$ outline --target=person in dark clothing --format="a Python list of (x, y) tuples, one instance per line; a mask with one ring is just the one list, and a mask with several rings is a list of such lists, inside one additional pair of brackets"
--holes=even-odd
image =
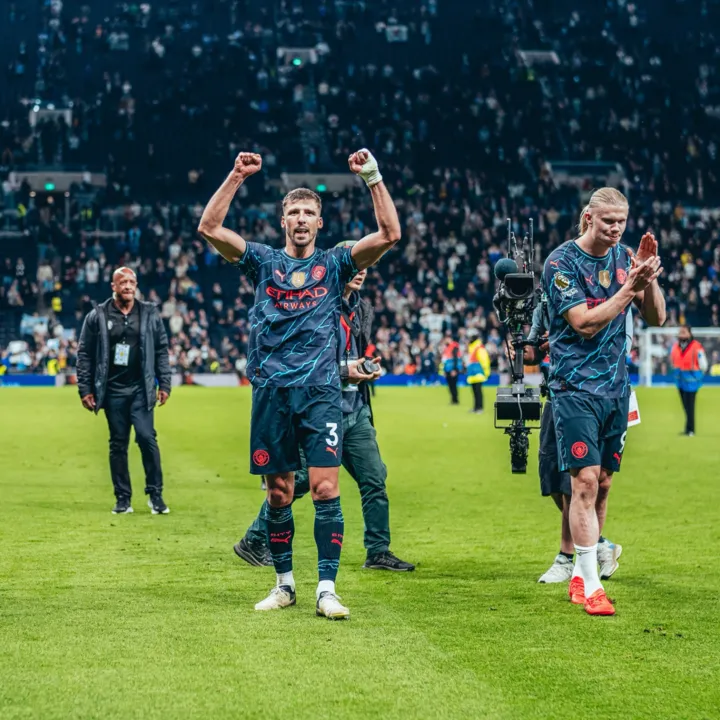
[(451, 404), (455, 405), (459, 404), (458, 391), (458, 383), (459, 375), (463, 372), (464, 368), (462, 359), (460, 355), (460, 347), (458, 341), (450, 340), (445, 348), (443, 354), (442, 367), (450, 393), (451, 399)]
[(132, 513), (131, 499), (132, 491), (128, 467), (128, 449), (131, 427), (135, 428), (135, 436), (141, 452), (146, 478), (145, 492), (149, 497), (148, 504), (153, 514), (168, 514), (169, 510), (162, 497), (163, 479), (153, 415), (156, 402), (163, 406), (171, 393), (171, 378), (167, 336), (160, 317), (154, 304), (135, 300), (137, 280), (133, 270), (124, 266), (114, 272), (112, 282), (113, 297), (93, 308), (84, 320), (79, 343), (77, 366), (78, 389), (84, 408), (93, 412), (105, 411), (110, 433), (110, 469), (116, 500), (113, 514)]
[[(413, 571), (415, 566), (396, 557), (390, 550), (389, 503), (386, 488), (387, 469), (382, 460), (373, 423), (369, 384), (381, 373), (364, 374), (358, 366), (363, 359), (371, 359), (367, 352), (373, 347), (370, 341), (373, 316), (372, 305), (358, 296), (366, 275), (363, 269), (346, 286), (343, 298), (340, 326), (340, 376), (342, 383), (341, 403), (343, 422), (342, 464), (357, 483), (360, 491), (365, 530), (364, 540), (367, 556), (364, 568), (389, 570), (399, 572)], [(266, 500), (257, 517), (244, 536), (234, 547), (235, 554), (253, 566), (269, 566), (273, 565), (268, 548), (266, 516), (268, 505)], [(301, 452), (302, 467), (295, 474), (293, 502), (307, 494), (310, 488), (305, 459)]]

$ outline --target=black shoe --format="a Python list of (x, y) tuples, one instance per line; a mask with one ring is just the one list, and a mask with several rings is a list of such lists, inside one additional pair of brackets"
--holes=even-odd
[(128, 514), (133, 513), (133, 509), (130, 503), (130, 499), (125, 498), (121, 499), (118, 499), (114, 507), (111, 512), (114, 514)]
[(369, 556), (363, 566), (363, 568), (367, 569), (388, 570), (398, 572), (409, 572), (415, 570), (415, 565), (401, 560), (389, 551)]
[(162, 514), (170, 514), (170, 509), (165, 503), (160, 493), (155, 495), (151, 495), (148, 501), (148, 507), (150, 508), (153, 515)]
[(273, 566), (272, 557), (268, 548), (264, 545), (256, 542), (251, 542), (244, 537), (232, 547), (237, 556), (252, 566), (263, 567), (269, 567)]

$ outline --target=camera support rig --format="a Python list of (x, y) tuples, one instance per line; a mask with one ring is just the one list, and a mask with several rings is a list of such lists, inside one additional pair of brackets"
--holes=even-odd
[[(513, 258), (506, 267), (518, 272), (499, 272), (496, 265), (496, 275), (500, 281), (500, 286), (493, 302), (500, 321), (506, 328), (506, 345), (510, 362), (511, 386), (498, 388), (495, 405), (495, 427), (503, 430), (510, 438), (511, 466), (513, 474), (526, 474), (530, 432), (537, 424), (530, 426), (526, 423), (539, 423), (542, 411), (540, 388), (526, 385), (524, 381), (524, 348), (532, 344), (524, 338), (523, 327), (531, 323), (534, 306), (535, 282), (532, 266), (534, 255), (533, 232), (533, 222), (530, 218), (530, 233), (524, 237), (520, 249), (508, 218), (508, 257)], [(525, 257), (525, 249), (529, 244), (529, 259)]]

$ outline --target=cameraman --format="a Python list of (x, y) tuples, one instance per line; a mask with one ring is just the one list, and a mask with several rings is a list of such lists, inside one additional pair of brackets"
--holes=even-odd
[[(544, 293), (534, 311), (531, 329), (527, 341), (533, 344), (524, 347), (524, 362), (529, 365), (539, 365), (543, 376), (542, 391), (547, 398), (543, 410), (540, 433), (539, 460), (539, 477), (543, 497), (550, 496), (562, 514), (560, 551), (549, 569), (537, 581), (544, 584), (568, 582), (572, 575), (574, 550), (569, 521), (569, 510), (572, 491), (570, 473), (560, 470), (552, 404), (547, 387), (549, 372), (549, 349), (548, 336), (550, 321), (546, 297)], [(617, 559), (622, 551), (622, 547), (613, 543), (601, 535), (598, 544), (598, 561), (600, 565), (600, 578), (607, 579), (618, 569)], [(626, 325), (626, 331), (628, 347), (632, 345), (632, 314), (629, 310)]]

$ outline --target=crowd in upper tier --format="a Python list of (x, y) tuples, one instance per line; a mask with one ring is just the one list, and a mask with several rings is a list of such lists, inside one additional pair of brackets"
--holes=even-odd
[[(248, 282), (207, 247), (196, 232), (200, 212), (241, 148), (263, 153), (264, 170), (240, 190), (227, 222), (249, 239), (281, 246), (278, 181), (284, 171), (345, 172), (348, 152), (364, 146), (372, 148), (398, 207), (403, 229), (401, 245), (370, 272), (365, 290), (376, 310), (376, 338), (386, 372), (435, 375), (446, 338), (462, 341), (471, 326), (480, 329), (495, 367), (503, 363), (499, 328), (491, 303), (495, 288), (492, 267), (505, 251), (506, 217), (521, 236), (534, 218), (539, 264), (550, 249), (575, 235), (579, 211), (592, 185), (602, 184), (608, 172), (631, 200), (626, 242), (636, 246), (644, 230), (652, 229), (660, 241), (670, 322), (720, 327), (720, 73), (720, 1), (686, 3), (664, 0), (610, 0), (580, 9), (568, 0), (529, 3), (500, 0), (481, 2), (284, 2), (273, 16), (257, 4), (219, 0), (160, 3), (81, 3), (53, 0), (34, 8), (11, 2), (0, 20), (0, 60), (6, 69), (0, 93), (0, 363), (5, 370), (59, 371), (74, 364), (78, 326), (93, 301), (108, 297), (110, 272), (121, 263), (136, 268), (142, 297), (159, 305), (170, 336), (171, 361), (177, 372), (243, 371), (246, 354), (248, 311), (254, 295)], [(325, 228), (318, 242), (323, 247), (373, 231), (374, 220), (368, 191), (360, 187), (340, 193), (323, 193)], [(35, 167), (75, 167), (107, 173), (108, 187), (75, 186), (68, 197), (35, 195), (12, 172)], [(280, 48), (312, 47), (317, 63), (299, 53), (277, 60)], [(36, 97), (41, 108), (35, 128), (29, 123)], [(72, 108), (70, 122), (47, 109)]]

